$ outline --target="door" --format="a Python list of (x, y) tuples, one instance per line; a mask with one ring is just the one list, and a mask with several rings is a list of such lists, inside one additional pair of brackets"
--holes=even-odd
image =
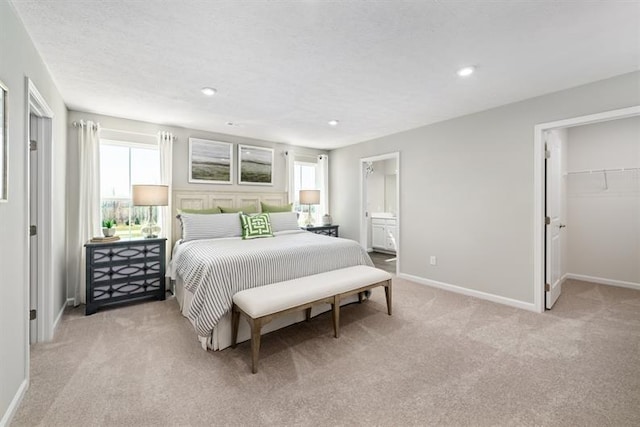
[(562, 217), (562, 193), (561, 188), (562, 182), (561, 141), (557, 131), (548, 131), (545, 136), (546, 142), (546, 152), (545, 169), (546, 191), (545, 216), (546, 230), (545, 295), (546, 309), (550, 309), (561, 294), (563, 265), (562, 248), (563, 230), (565, 226), (561, 223)]
[[(37, 227), (38, 201), (38, 155), (37, 148), (38, 140), (38, 117), (30, 114), (29, 138), (30, 142), (29, 175), (29, 204), (30, 244), (30, 278), (29, 282), (30, 290), (30, 303), (29, 307), (32, 313), (36, 312), (38, 304), (38, 242)], [(31, 315), (29, 335), (31, 344), (37, 342), (37, 320)]]

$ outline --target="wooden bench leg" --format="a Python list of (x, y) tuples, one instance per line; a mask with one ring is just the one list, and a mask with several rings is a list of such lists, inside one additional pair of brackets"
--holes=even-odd
[(237, 342), (238, 329), (239, 325), (240, 313), (236, 308), (235, 305), (232, 312), (232, 343), (231, 347), (235, 349)]
[(358, 295), (358, 302), (361, 303), (363, 302), (364, 298), (364, 292), (359, 292)]
[(387, 305), (388, 315), (392, 315), (392, 290), (391, 288), (392, 284), (391, 280), (388, 280), (386, 285), (385, 286), (385, 293)]
[(252, 336), (251, 339), (252, 361), (252, 372), (253, 374), (257, 373), (259, 353), (260, 348), (261, 330), (262, 323), (260, 319), (252, 319), (250, 323), (251, 323), (251, 332)]
[(310, 321), (311, 317), (311, 312), (312, 308), (310, 307), (305, 310), (306, 314), (306, 321)]
[(340, 306), (340, 299), (338, 295), (334, 296), (334, 301), (332, 305), (332, 308), (334, 335), (335, 338), (339, 338), (339, 328)]

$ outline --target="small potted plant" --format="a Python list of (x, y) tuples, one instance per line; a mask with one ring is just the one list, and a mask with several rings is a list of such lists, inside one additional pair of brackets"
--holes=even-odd
[(102, 220), (102, 231), (104, 236), (107, 237), (111, 237), (115, 235), (116, 229), (116, 221), (113, 219)]

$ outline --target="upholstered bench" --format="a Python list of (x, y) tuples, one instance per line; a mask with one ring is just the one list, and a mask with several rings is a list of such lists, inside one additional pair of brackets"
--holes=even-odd
[(246, 318), (251, 328), (252, 372), (257, 372), (261, 333), (262, 326), (269, 322), (276, 316), (295, 311), (306, 310), (307, 321), (310, 317), (312, 306), (321, 303), (328, 303), (332, 305), (334, 336), (339, 338), (339, 327), (340, 303), (343, 298), (357, 294), (361, 297), (362, 293), (378, 286), (385, 286), (385, 291), (388, 315), (392, 314), (391, 275), (383, 270), (367, 266), (355, 266), (244, 290), (235, 294), (233, 298), (232, 339), (232, 348), (236, 346), (240, 313)]

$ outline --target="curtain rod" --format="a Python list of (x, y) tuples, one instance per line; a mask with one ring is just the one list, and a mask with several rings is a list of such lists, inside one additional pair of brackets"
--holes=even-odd
[[(130, 131), (120, 129), (104, 128), (100, 126), (100, 123), (94, 123), (94, 129), (100, 128), (100, 130), (105, 131), (117, 132), (121, 133), (132, 134), (142, 136), (146, 136), (156, 138), (157, 134), (144, 133), (140, 132)], [(76, 128), (83, 125), (83, 121), (79, 122), (75, 121), (71, 123)], [(172, 141), (177, 139), (175, 135), (172, 135)], [(158, 131), (161, 132), (163, 131)], [(166, 132), (169, 133), (171, 132)]]

